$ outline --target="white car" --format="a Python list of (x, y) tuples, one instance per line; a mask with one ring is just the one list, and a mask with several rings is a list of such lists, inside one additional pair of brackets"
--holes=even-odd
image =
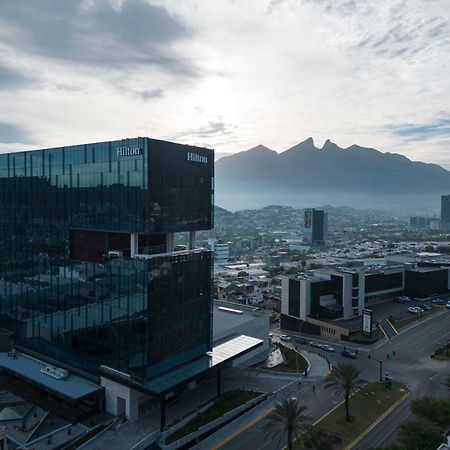
[(324, 350), (330, 352), (334, 352), (334, 348), (331, 346), (327, 344), (324, 344), (320, 347)]
[(423, 311), (420, 307), (416, 307), (410, 306), (412, 307), (408, 307), (408, 312), (415, 314), (419, 314), (423, 313)]
[(290, 341), (293, 339), (290, 336), (286, 335), (281, 335), (280, 338), (281, 341)]

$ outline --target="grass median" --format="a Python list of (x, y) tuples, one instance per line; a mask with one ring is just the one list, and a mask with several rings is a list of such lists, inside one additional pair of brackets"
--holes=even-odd
[(302, 355), (294, 350), (285, 346), (281, 344), (277, 344), (279, 348), (283, 355), (284, 363), (278, 365), (271, 368), (272, 370), (295, 373), (303, 373), (306, 368), (308, 367), (308, 363)]
[[(393, 383), (392, 389), (388, 389), (384, 387), (384, 383), (376, 382), (371, 382), (355, 393), (350, 399), (350, 411), (352, 422), (346, 422), (345, 417), (345, 405), (341, 404), (317, 422), (315, 427), (339, 438), (341, 441), (333, 446), (333, 450), (339, 450), (345, 448), (366, 430), (372, 424), (405, 395), (409, 392), (406, 387), (399, 383)], [(295, 449), (303, 448), (299, 441)]]
[(400, 320), (392, 319), (391, 320), (392, 323), (394, 327), (398, 330), (399, 330), (404, 327), (411, 324), (424, 319), (432, 314), (437, 312), (441, 310), (441, 309), (442, 308), (433, 306), (431, 311), (426, 311), (420, 314), (415, 314)]
[(165, 439), (165, 443), (170, 444), (196, 431), (201, 427), (224, 415), (226, 413), (261, 395), (261, 393), (259, 392), (243, 390), (231, 390), (223, 393), (222, 398), (217, 398), (212, 406), (205, 411), (199, 414), (186, 424)]
[(435, 350), (434, 352), (431, 356), (431, 358), (438, 360), (442, 360), (446, 361), (450, 360), (450, 345), (448, 344)]

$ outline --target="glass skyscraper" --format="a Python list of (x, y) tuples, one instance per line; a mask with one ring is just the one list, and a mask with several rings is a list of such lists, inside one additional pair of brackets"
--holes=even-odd
[(446, 194), (448, 195), (442, 195), (441, 198), (441, 230), (444, 231), (450, 231), (450, 194)]
[[(195, 232), (213, 227), (214, 157), (212, 150), (144, 138), (115, 141), (4, 154), (0, 154), (0, 326), (13, 332), (15, 345), (40, 356), (92, 374), (98, 374), (99, 366), (104, 365), (144, 381), (204, 354), (212, 349), (211, 254), (208, 250), (194, 248)], [(175, 232), (190, 232), (190, 248), (180, 252), (173, 252)]]

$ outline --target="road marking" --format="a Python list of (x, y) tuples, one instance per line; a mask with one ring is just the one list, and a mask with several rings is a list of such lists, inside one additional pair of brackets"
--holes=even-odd
[[(401, 423), (401, 422), (395, 426), (388, 434), (384, 436), (380, 442), (376, 445), (376, 447), (380, 447), (382, 444), (382, 443), (386, 441), (386, 439), (390, 437), (399, 427)], [(409, 412), (408, 413), (402, 421), (402, 422), (406, 420), (406, 419), (413, 413)]]
[(387, 339), (389, 340), (389, 338), (383, 327), (382, 328), (381, 323), (379, 326), (381, 330)]
[(246, 425), (236, 432), (232, 434), (223, 440), (218, 444), (210, 449), (212, 450), (216, 450), (222, 447), (227, 443), (239, 435), (243, 432), (250, 428), (254, 425), (259, 421), (265, 417), (271, 412), (273, 408), (271, 408), (271, 409), (256, 418), (252, 421), (246, 424)]
[(351, 450), (366, 436), (383, 420), (403, 402), (410, 394), (409, 390), (396, 402), (386, 411), (374, 422), (353, 441), (343, 450)]
[(397, 336), (399, 333), (392, 323), (389, 318), (386, 317), (386, 323), (388, 323), (388, 324), (392, 329), (395, 333)]

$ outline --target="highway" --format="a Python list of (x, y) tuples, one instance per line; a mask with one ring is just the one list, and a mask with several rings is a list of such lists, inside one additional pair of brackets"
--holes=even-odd
[[(358, 359), (350, 360), (339, 355), (344, 346), (343, 342), (331, 344), (337, 350), (333, 353), (325, 352), (307, 345), (300, 346), (307, 350), (318, 353), (328, 358), (331, 363), (352, 362), (361, 369), (361, 377), (370, 380), (377, 380), (379, 376), (379, 364), (375, 359), (383, 360), (383, 376), (386, 371), (396, 381), (404, 383), (410, 389), (411, 393), (407, 400), (376, 426), (353, 450), (362, 450), (367, 448), (384, 446), (394, 441), (399, 424), (410, 415), (409, 406), (411, 399), (428, 394), (439, 396), (449, 392), (444, 383), (450, 371), (450, 363), (431, 359), (430, 355), (435, 348), (446, 343), (450, 336), (450, 311), (442, 310), (427, 318), (388, 340), (386, 339), (371, 346), (345, 344), (347, 348), (358, 349)], [(324, 389), (324, 377), (308, 377), (302, 381), (301, 387), (296, 383), (280, 393), (280, 398), (298, 397), (300, 403), (308, 407), (307, 414), (315, 420), (321, 417), (343, 399)], [(266, 413), (262, 415), (250, 425), (219, 443), (215, 448), (253, 450), (268, 449), (272, 450), (282, 448), (285, 444), (285, 440), (267, 441), (262, 430)], [(308, 342), (317, 338), (307, 338)], [(315, 393), (311, 388), (315, 384)], [(373, 359), (368, 359), (369, 353)], [(281, 334), (278, 330), (275, 334)]]

